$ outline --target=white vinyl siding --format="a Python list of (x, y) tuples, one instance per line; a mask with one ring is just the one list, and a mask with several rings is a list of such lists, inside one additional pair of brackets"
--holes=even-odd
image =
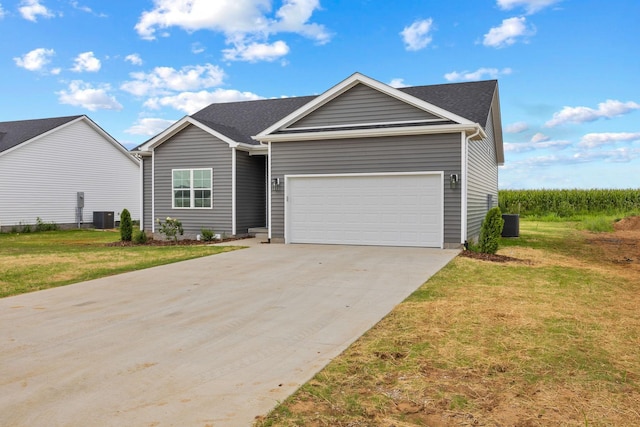
[(113, 211), (117, 222), (123, 209), (128, 209), (133, 219), (140, 219), (140, 180), (139, 163), (128, 153), (105, 138), (83, 119), (62, 127), (39, 139), (25, 143), (0, 156), (0, 226), (4, 227), (19, 224), (35, 224), (38, 217), (43, 221), (59, 224), (76, 224), (77, 192), (84, 192), (84, 205), (82, 223), (93, 223), (93, 211)]

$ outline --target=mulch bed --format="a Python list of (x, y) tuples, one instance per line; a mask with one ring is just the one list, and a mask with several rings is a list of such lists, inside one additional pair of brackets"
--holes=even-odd
[(468, 250), (464, 250), (460, 252), (459, 256), (464, 257), (486, 261), (503, 263), (508, 262), (523, 262), (521, 259), (515, 258), (503, 255), (482, 253), (475, 252)]

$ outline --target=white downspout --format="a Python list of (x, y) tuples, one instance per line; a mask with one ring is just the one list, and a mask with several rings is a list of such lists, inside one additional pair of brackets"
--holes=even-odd
[(155, 150), (153, 150), (152, 153), (152, 163), (151, 168), (152, 166), (151, 177), (151, 184), (152, 192), (151, 196), (152, 200), (151, 215), (152, 216), (151, 220), (152, 224), (151, 229), (152, 233), (155, 233), (155, 177)]
[(139, 218), (140, 223), (139, 228), (141, 231), (144, 230), (144, 173), (144, 165), (145, 165), (143, 157), (139, 155), (140, 167), (140, 175), (139, 179), (140, 185), (140, 204), (139, 208), (140, 216), (140, 220)]
[(271, 158), (272, 160), (271, 151), (271, 143), (269, 140), (268, 145), (268, 162), (267, 185), (268, 190), (267, 194), (268, 214), (267, 212), (268, 241), (271, 242), (272, 236), (272, 190), (271, 181), (272, 165)]
[(237, 227), (236, 218), (236, 176), (237, 172), (236, 165), (236, 161), (237, 155), (235, 147), (232, 147), (232, 235), (236, 236), (236, 225)]
[(479, 126), (474, 133), (465, 137), (466, 132), (463, 132), (462, 137), (463, 142), (462, 153), (462, 168), (461, 172), (462, 176), (461, 203), (462, 208), (461, 229), (461, 243), (465, 243), (467, 240), (468, 223), (467, 225), (468, 215), (468, 161), (469, 143), (471, 139), (479, 135), (482, 129)]

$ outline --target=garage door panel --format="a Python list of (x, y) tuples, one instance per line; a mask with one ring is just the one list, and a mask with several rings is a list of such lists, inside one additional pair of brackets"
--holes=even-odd
[(371, 245), (420, 246), (442, 247), (442, 174), (418, 174), (397, 174), (325, 176), (296, 176), (287, 178), (286, 234), (288, 243), (358, 244)]

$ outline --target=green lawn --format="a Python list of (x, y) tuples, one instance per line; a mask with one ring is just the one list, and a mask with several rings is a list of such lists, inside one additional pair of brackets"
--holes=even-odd
[(117, 231), (71, 230), (64, 231), (12, 234), (0, 234), (0, 297), (24, 293), (151, 267), (214, 254), (238, 248), (202, 245), (190, 246), (110, 246), (106, 244), (120, 241), (120, 235)]
[(523, 426), (638, 426), (640, 421), (640, 275), (637, 266), (612, 263), (607, 253), (590, 239), (603, 236), (581, 230), (582, 225), (575, 222), (538, 222), (523, 220), (520, 229), (521, 238), (502, 240), (500, 253), (522, 261), (501, 263), (458, 257), (426, 283), (269, 415), (256, 421), (257, 426), (458, 426), (484, 425)]

